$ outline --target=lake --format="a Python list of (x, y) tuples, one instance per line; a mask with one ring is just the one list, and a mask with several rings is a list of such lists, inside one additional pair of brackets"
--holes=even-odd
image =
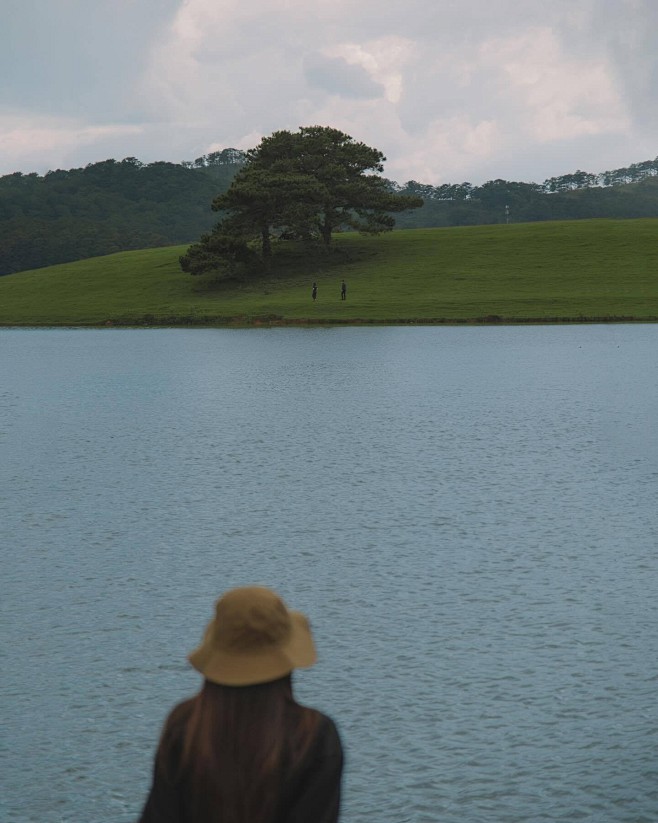
[(270, 585), (311, 618), (321, 658), (315, 668), (295, 675), (297, 697), (335, 717), (347, 752), (342, 819), (348, 823), (526, 823), (538, 822), (647, 823), (658, 821), (658, 325), (437, 328), (0, 330), (0, 539), (2, 559), (0, 818), (7, 823), (126, 823), (135, 819), (145, 798), (159, 729), (171, 705), (196, 691), (201, 682), (184, 658), (200, 639), (217, 596), (229, 587), (257, 582)]

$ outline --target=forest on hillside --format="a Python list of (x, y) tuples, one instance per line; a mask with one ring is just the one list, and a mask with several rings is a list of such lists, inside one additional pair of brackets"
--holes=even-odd
[(243, 163), (243, 152), (227, 149), (180, 164), (161, 162), (145, 164), (132, 157), (119, 161), (110, 159), (77, 169), (49, 171), (44, 175), (16, 173), (0, 177), (0, 275), (121, 251), (189, 242), (208, 229), (218, 220), (210, 207), (213, 198), (228, 188), (233, 177)]
[[(77, 169), (49, 171), (44, 175), (16, 173), (0, 177), (0, 275), (126, 250), (193, 242), (216, 223), (219, 215), (211, 210), (211, 202), (220, 194), (227, 191), (236, 173), (245, 164), (245, 152), (230, 148), (178, 164), (163, 162), (144, 164), (135, 158), (110, 159)], [(580, 171), (549, 179), (540, 184), (494, 180), (477, 187), (467, 183), (432, 186), (411, 180), (403, 185), (388, 180), (391, 192), (423, 198), (423, 207), (394, 215), (399, 228), (430, 227), (605, 217), (616, 218), (658, 217), (658, 158), (596, 175)]]

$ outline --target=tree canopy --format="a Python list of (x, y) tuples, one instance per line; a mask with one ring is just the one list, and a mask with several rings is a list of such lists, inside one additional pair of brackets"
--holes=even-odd
[(191, 247), (181, 261), (182, 269), (193, 273), (221, 267), (226, 260), (217, 259), (213, 267), (210, 247), (221, 248), (231, 242), (233, 250), (238, 240), (246, 246), (257, 237), (262, 258), (266, 266), (272, 254), (272, 238), (318, 241), (329, 247), (335, 231), (345, 228), (373, 234), (390, 230), (396, 222), (390, 213), (421, 207), (423, 201), (415, 195), (402, 195), (391, 190), (389, 182), (380, 176), (385, 158), (380, 151), (355, 140), (347, 134), (331, 127), (312, 126), (300, 128), (297, 132), (277, 131), (246, 153), (246, 163), (236, 176), (228, 190), (213, 200), (212, 208), (223, 215), (213, 232)]

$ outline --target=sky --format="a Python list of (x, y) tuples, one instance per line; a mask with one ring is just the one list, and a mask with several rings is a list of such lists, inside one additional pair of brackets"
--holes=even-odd
[(435, 185), (468, 181), (477, 185), (496, 178), (534, 183), (579, 169), (596, 173), (658, 156), (658, 0), (243, 0), (0, 0), (0, 174), (78, 167), (110, 158), (179, 162), (229, 147), (249, 149), (273, 131), (312, 125), (332, 126), (385, 153), (385, 176), (400, 183), (414, 180)]

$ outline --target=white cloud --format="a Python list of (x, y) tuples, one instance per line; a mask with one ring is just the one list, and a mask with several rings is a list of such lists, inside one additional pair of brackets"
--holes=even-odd
[(399, 103), (402, 94), (404, 82), (404, 68), (410, 61), (414, 53), (414, 44), (411, 40), (397, 36), (390, 36), (378, 40), (361, 43), (341, 43), (330, 46), (325, 50), (327, 54), (343, 59), (351, 65), (361, 67), (375, 83), (382, 86), (387, 100), (392, 103)]
[(500, 131), (494, 122), (485, 120), (474, 123), (466, 116), (432, 120), (425, 131), (412, 137), (401, 130), (395, 159), (387, 165), (387, 176), (402, 182), (412, 179), (422, 182), (433, 184), (452, 181), (463, 181), (468, 175), (473, 166), (489, 157), (496, 149), (500, 141)]
[(142, 134), (142, 127), (134, 125), (88, 125), (76, 120), (29, 116), (13, 115), (0, 116), (0, 154), (4, 159), (3, 166), (9, 161), (13, 164), (5, 169), (4, 174), (16, 168), (31, 169), (34, 165), (44, 172), (42, 160), (44, 156), (48, 157), (48, 170), (62, 166), (82, 148), (110, 143), (120, 137), (135, 136)]
[(568, 139), (579, 136), (614, 132), (625, 133), (630, 126), (623, 102), (608, 69), (602, 60), (564, 54), (554, 33), (549, 28), (528, 30), (524, 35), (508, 39), (502, 38), (488, 41), (480, 47), (480, 56), (485, 67), (507, 81), (507, 92), (502, 93), (515, 101), (517, 110), (523, 113), (516, 121), (530, 137), (542, 142)]

